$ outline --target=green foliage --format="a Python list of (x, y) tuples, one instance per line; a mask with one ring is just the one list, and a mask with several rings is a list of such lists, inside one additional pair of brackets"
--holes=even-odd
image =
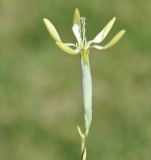
[(80, 71), (79, 57), (65, 55), (57, 48), (45, 29), (42, 19), (46, 17), (52, 21), (63, 38), (65, 42), (75, 41), (71, 28), (74, 8), (78, 7), (82, 15), (88, 18), (87, 32), (86, 32), (88, 39), (95, 36), (113, 16), (117, 17), (116, 23), (106, 42), (123, 27), (127, 32), (122, 40), (115, 47), (105, 51), (98, 51), (92, 50), (90, 57), (93, 80), (93, 124), (91, 129), (87, 146), (88, 156), (89, 160), (95, 160), (99, 159), (106, 160), (150, 160), (151, 135), (151, 102), (150, 98), (151, 92), (151, 56), (150, 37), (151, 33), (150, 12), (151, 5), (150, 1), (128, 1), (89, 0), (85, 1), (77, 0), (70, 1), (66, 0), (24, 1), (15, 0), (11, 1), (7, 0), (2, 0), (0, 3), (0, 74), (0, 159), (5, 160), (45, 160), (49, 159), (64, 160), (70, 159), (75, 160), (80, 159), (79, 154), (80, 141), (76, 126), (83, 121), (83, 108), (81, 96)]

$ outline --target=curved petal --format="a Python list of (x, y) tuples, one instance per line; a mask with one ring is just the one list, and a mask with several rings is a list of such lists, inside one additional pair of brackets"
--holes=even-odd
[(79, 48), (73, 49), (69, 47), (64, 43), (60, 42), (56, 42), (57, 46), (66, 53), (67, 53), (71, 55), (75, 55), (79, 54), (80, 50)]
[(78, 44), (80, 44), (81, 40), (81, 29), (80, 18), (80, 14), (78, 9), (76, 8), (74, 13), (73, 24), (72, 30), (77, 40)]
[(70, 47), (76, 47), (78, 46), (72, 43), (63, 43), (66, 45)]
[(114, 39), (110, 39), (112, 40), (104, 46), (103, 47), (102, 49), (106, 49), (111, 47), (117, 43), (122, 37), (125, 33), (127, 31), (124, 30), (122, 30), (116, 34), (113, 38)]
[(103, 41), (111, 29), (116, 19), (116, 17), (113, 17), (104, 28), (98, 35), (97, 33), (97, 36), (91, 41), (89, 42), (94, 43), (99, 43)]
[(94, 48), (99, 50), (103, 49), (103, 47), (98, 45), (92, 45), (91, 48)]
[(55, 27), (54, 26), (48, 19), (44, 18), (43, 20), (46, 27), (48, 31), (52, 37), (55, 41), (61, 42), (60, 36), (59, 35)]

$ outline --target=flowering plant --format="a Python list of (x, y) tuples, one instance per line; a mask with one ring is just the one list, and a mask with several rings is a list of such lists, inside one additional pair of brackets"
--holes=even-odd
[(55, 41), (58, 47), (66, 53), (70, 54), (71, 55), (80, 55), (81, 59), (82, 84), (83, 98), (85, 117), (85, 132), (82, 132), (79, 126), (78, 125), (78, 130), (81, 137), (81, 158), (82, 160), (86, 160), (86, 149), (85, 142), (86, 138), (88, 135), (92, 119), (92, 83), (90, 67), (89, 61), (89, 57), (90, 49), (93, 48), (100, 50), (104, 50), (109, 48), (116, 44), (121, 38), (125, 33), (127, 31), (123, 30), (119, 31), (106, 45), (99, 45), (106, 37), (110, 31), (117, 17), (113, 17), (107, 24), (103, 29), (103, 30), (96, 35), (93, 40), (87, 41), (86, 36), (86, 27), (85, 29), (86, 23), (86, 19), (85, 17), (81, 17), (79, 11), (76, 7), (74, 14), (73, 25), (72, 30), (75, 36), (77, 41), (74, 45), (74, 43), (64, 43), (61, 39), (55, 27), (54, 26), (49, 20), (45, 18), (43, 19), (46, 27), (48, 30), (50, 34)]

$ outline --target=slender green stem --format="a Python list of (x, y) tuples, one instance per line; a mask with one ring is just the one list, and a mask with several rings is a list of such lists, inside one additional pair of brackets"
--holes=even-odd
[(86, 160), (86, 137), (88, 137), (84, 134), (82, 132), (79, 126), (78, 129), (81, 139), (81, 160)]

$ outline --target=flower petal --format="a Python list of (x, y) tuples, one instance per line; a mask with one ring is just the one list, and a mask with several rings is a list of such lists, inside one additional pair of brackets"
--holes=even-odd
[(102, 49), (106, 49), (111, 47), (117, 43), (122, 37), (125, 33), (127, 31), (124, 30), (122, 30), (116, 34), (113, 38), (114, 39), (110, 39), (112, 40), (104, 46), (103, 47)]
[(92, 45), (91, 48), (94, 48), (99, 50), (103, 49), (103, 47), (98, 45)]
[(63, 43), (67, 46), (72, 47), (76, 47), (78, 46), (72, 43)]
[(60, 42), (56, 42), (57, 46), (62, 50), (67, 53), (71, 55), (75, 55), (79, 54), (80, 50), (79, 48), (73, 49), (69, 47), (64, 43)]
[(78, 9), (76, 8), (74, 13), (73, 24), (72, 30), (77, 40), (78, 44), (80, 44), (81, 40), (81, 29), (80, 18), (80, 14)]
[(55, 41), (61, 42), (60, 36), (59, 35), (55, 27), (54, 26), (48, 19), (44, 18), (43, 20), (48, 31), (52, 37)]
[(116, 17), (113, 17), (104, 28), (92, 41), (89, 42), (94, 43), (99, 43), (103, 41), (111, 29), (116, 19)]

